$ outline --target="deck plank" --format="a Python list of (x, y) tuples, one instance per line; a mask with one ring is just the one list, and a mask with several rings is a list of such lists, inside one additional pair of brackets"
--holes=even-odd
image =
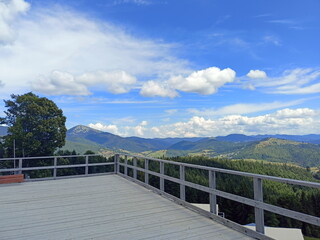
[(123, 239), (234, 239), (251, 239), (251, 238), (215, 222), (181, 206), (117, 175), (76, 178), (69, 179), (21, 183), (0, 186), (0, 239)]

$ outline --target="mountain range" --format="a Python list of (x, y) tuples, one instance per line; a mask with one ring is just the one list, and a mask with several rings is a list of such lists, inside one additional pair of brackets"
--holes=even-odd
[(255, 159), (279, 162), (295, 163), (302, 166), (320, 166), (320, 135), (315, 134), (305, 135), (260, 135), (250, 136), (239, 134), (233, 134), (226, 136), (220, 136), (212, 138), (157, 138), (121, 137), (110, 133), (104, 132), (81, 125), (72, 128), (67, 131), (66, 145), (63, 149), (75, 150), (81, 154), (87, 150), (98, 151), (107, 150), (125, 152), (155, 157), (165, 156), (163, 157), (204, 155), (211, 157), (219, 157), (241, 159)]
[[(197, 156), (219, 157), (233, 159), (251, 159), (290, 163), (294, 163), (304, 167), (308, 166), (313, 167), (320, 167), (320, 135), (315, 134), (305, 135), (257, 135), (249, 136), (241, 134), (233, 134), (225, 136), (210, 137), (180, 138), (154, 138), (124, 137), (118, 136), (107, 132), (103, 132), (83, 125), (79, 125), (67, 130), (66, 143), (62, 150), (74, 150), (78, 153), (83, 153), (89, 150), (96, 152), (118, 152), (135, 154), (153, 157)], [(0, 125), (0, 136), (7, 135), (7, 127)]]

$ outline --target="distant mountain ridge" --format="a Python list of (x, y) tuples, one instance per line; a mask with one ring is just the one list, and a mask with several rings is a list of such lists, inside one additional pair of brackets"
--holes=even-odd
[(307, 135), (261, 135), (249, 136), (241, 134), (233, 134), (226, 136), (220, 136), (212, 138), (158, 138), (122, 137), (109, 133), (100, 131), (83, 125), (79, 125), (67, 131), (67, 142), (66, 147), (71, 148), (78, 149), (77, 152), (88, 150), (106, 149), (117, 151), (123, 151), (131, 153), (138, 153), (144, 155), (155, 153), (153, 156), (157, 156), (157, 152), (163, 157), (195, 155), (204, 155), (212, 157), (220, 157), (240, 159), (245, 158), (265, 160), (279, 162), (297, 163), (302, 166), (320, 166), (320, 145), (315, 143), (320, 142), (320, 135), (313, 134)]
[(96, 145), (97, 144), (101, 146), (101, 148), (107, 148), (113, 150), (121, 149), (134, 152), (154, 151), (162, 149), (167, 148), (170, 144), (164, 141), (156, 139), (147, 139), (135, 137), (126, 137), (128, 138), (118, 136), (110, 133), (104, 132), (81, 125), (72, 128), (67, 131), (67, 135), (66, 140), (77, 143), (88, 144), (92, 144)]
[(0, 136), (4, 136), (7, 135), (8, 129), (8, 127), (4, 126), (0, 126)]
[[(66, 144), (62, 149), (75, 150), (79, 153), (83, 153), (89, 149), (95, 152), (107, 150), (125, 152), (145, 155), (170, 157), (174, 156), (203, 155), (211, 157), (221, 157), (233, 159), (256, 159), (269, 161), (295, 163), (302, 166), (320, 166), (320, 134), (298, 135), (257, 135), (249, 136), (242, 134), (231, 134), (226, 136), (222, 136), (202, 138), (156, 138), (124, 137), (119, 136), (107, 132), (103, 132), (83, 125), (79, 125), (67, 130)], [(8, 127), (4, 126), (0, 126), (0, 136), (6, 135)]]
[(214, 139), (216, 139), (222, 141), (240, 142), (253, 141), (257, 141), (268, 138), (275, 138), (288, 140), (300, 142), (305, 142), (309, 143), (320, 144), (320, 134), (297, 135), (286, 135), (282, 134), (268, 135), (255, 135), (249, 136), (241, 134), (229, 134), (231, 135), (223, 136), (219, 136)]

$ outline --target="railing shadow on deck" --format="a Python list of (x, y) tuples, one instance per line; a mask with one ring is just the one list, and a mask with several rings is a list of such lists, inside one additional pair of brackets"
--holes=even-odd
[[(177, 202), (178, 203), (198, 212), (203, 215), (211, 218), (238, 231), (259, 239), (271, 239), (264, 235), (264, 211), (268, 211), (280, 215), (318, 226), (320, 226), (320, 218), (318, 217), (276, 206), (264, 202), (263, 197), (263, 181), (266, 180), (288, 184), (320, 189), (320, 183), (310, 182), (250, 173), (204, 166), (147, 157), (123, 154), (115, 154), (113, 157), (107, 158), (97, 154), (91, 155), (51, 156), (47, 157), (11, 158), (0, 159), (0, 175), (25, 173), (26, 181), (43, 180), (107, 174), (118, 174)], [(217, 197), (224, 198), (250, 206), (254, 208), (256, 231), (253, 231), (231, 221), (218, 216), (216, 211)], [(248, 177), (253, 179), (253, 199), (237, 195), (223, 191), (217, 189), (217, 173), (239, 176)], [(209, 194), (210, 212), (201, 209), (191, 204), (186, 201), (186, 187), (191, 188), (205, 192)], [(207, 173), (208, 186), (203, 185), (191, 182), (186, 179), (186, 169), (196, 169)], [(179, 185), (179, 196), (166, 192), (165, 185), (165, 181), (169, 181)], [(165, 173), (165, 166), (170, 166), (175, 168), (179, 171), (178, 177), (171, 176)], [(153, 176), (159, 178), (158, 186), (150, 186), (150, 180)], [(149, 165), (158, 164), (157, 170), (152, 171)], [(139, 172), (144, 175), (142, 180)]]

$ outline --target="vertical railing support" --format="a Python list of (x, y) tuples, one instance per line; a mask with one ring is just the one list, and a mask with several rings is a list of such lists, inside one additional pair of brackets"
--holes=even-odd
[(85, 175), (88, 175), (89, 173), (89, 165), (88, 167), (89, 161), (89, 156), (86, 156), (85, 159)]
[(128, 163), (128, 157), (129, 156), (125, 155), (125, 159), (124, 163), (125, 161), (124, 173), (127, 177), (128, 174), (128, 165), (127, 167)]
[(145, 159), (145, 183), (148, 184), (149, 184), (149, 174), (147, 172), (149, 169), (149, 160), (147, 159)]
[(23, 164), (23, 159), (21, 158), (19, 158), (19, 167), (18, 174), (22, 174), (22, 164), (23, 166), (22, 162)]
[[(210, 206), (210, 212), (214, 214), (218, 214), (217, 211), (217, 202), (216, 195), (212, 193), (211, 192), (209, 196)], [(209, 173), (209, 187), (213, 189), (216, 189), (216, 172), (210, 170)]]
[[(185, 186), (184, 184), (180, 184), (180, 199), (184, 201), (185, 201), (186, 197), (185, 196)], [(182, 165), (179, 166), (180, 170), (179, 168), (180, 174), (180, 179), (181, 181), (185, 181), (185, 167)]]
[(53, 178), (56, 179), (57, 175), (57, 157), (54, 157), (54, 162), (53, 166), (54, 164), (53, 174)]
[[(135, 167), (133, 170), (133, 178), (136, 179), (137, 179), (137, 170)], [(133, 159), (133, 166), (136, 167), (137, 167), (137, 159), (135, 156)]]
[(120, 161), (120, 156), (121, 155), (117, 154), (115, 156), (115, 170), (116, 174), (120, 173), (120, 163), (119, 165)]
[[(264, 234), (264, 210), (260, 208), (256, 207), (255, 208), (255, 217), (256, 231), (261, 233)], [(262, 180), (263, 179), (254, 177), (253, 179), (254, 189), (254, 200), (258, 201), (263, 202), (263, 193)]]
[[(164, 178), (162, 177), (160, 177), (160, 190), (163, 191), (164, 191)], [(160, 174), (163, 175), (164, 175), (164, 162), (161, 161), (160, 164)]]

